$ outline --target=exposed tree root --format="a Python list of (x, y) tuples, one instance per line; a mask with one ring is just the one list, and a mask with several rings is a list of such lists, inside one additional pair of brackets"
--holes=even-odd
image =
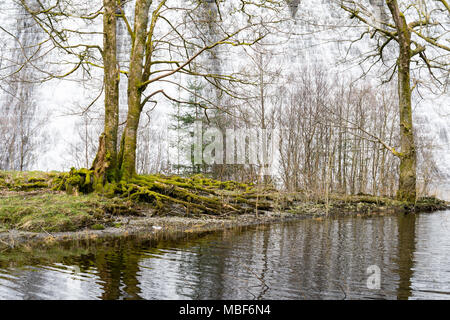
[[(132, 202), (148, 203), (159, 213), (166, 213), (175, 211), (182, 214), (199, 214), (220, 215), (284, 211), (296, 213), (326, 212), (331, 214), (375, 212), (380, 211), (396, 211), (413, 212), (438, 210), (448, 208), (448, 203), (432, 198), (423, 198), (415, 203), (404, 202), (392, 199), (376, 197), (368, 195), (351, 196), (341, 195), (329, 195), (329, 200), (319, 199), (314, 201), (310, 199), (303, 193), (289, 193), (281, 192), (272, 187), (240, 183), (233, 181), (218, 181), (199, 175), (185, 178), (177, 176), (149, 175), (138, 175), (128, 181), (105, 184), (101, 190), (97, 189), (93, 170), (83, 169), (72, 169), (69, 173), (15, 172), (0, 172), (0, 194), (11, 192), (18, 193), (43, 192), (50, 189), (58, 191), (64, 191), (70, 194), (87, 194), (95, 192), (100, 192), (109, 197), (128, 199)], [(113, 210), (119, 214), (121, 210)]]
[[(175, 205), (184, 207), (187, 213), (203, 213), (215, 215), (225, 215), (231, 213), (250, 213), (258, 210), (263, 211), (275, 210), (278, 203), (273, 195), (275, 188), (260, 189), (252, 184), (247, 184), (230, 181), (223, 182), (210, 179), (200, 175), (184, 178), (176, 176), (148, 175), (139, 175), (126, 182), (122, 181), (114, 184), (109, 184), (104, 192), (111, 196), (126, 197), (132, 200), (150, 203), (159, 211), (163, 212), (168, 211)], [(70, 193), (89, 193), (94, 191), (93, 171), (85, 169), (77, 170), (73, 169), (68, 173), (64, 173), (53, 180), (53, 189), (66, 191)]]

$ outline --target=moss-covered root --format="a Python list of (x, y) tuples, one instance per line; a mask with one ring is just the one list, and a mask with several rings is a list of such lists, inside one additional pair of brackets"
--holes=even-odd
[[(131, 179), (114, 184), (109, 184), (103, 193), (112, 196), (126, 197), (134, 201), (139, 201), (152, 204), (154, 208), (161, 212), (167, 212), (180, 205), (189, 213), (202, 213), (218, 215), (234, 213), (254, 212), (258, 210), (270, 210), (274, 208), (271, 193), (273, 196), (273, 188), (261, 191), (251, 184), (247, 184), (230, 181), (224, 182), (214, 180), (198, 175), (187, 178), (175, 176), (151, 175), (139, 175)], [(66, 190), (69, 194), (84, 193), (89, 193), (96, 190), (93, 171), (85, 169), (73, 169), (68, 173), (62, 174), (54, 180), (53, 186), (54, 190)]]
[(258, 210), (274, 210), (274, 202), (268, 199), (271, 197), (268, 191), (273, 192), (273, 189), (261, 190), (256, 190), (256, 187), (251, 184), (246, 184), (229, 181), (227, 182), (222, 182), (210, 179), (197, 175), (189, 178), (158, 176), (137, 176), (128, 183), (122, 184), (122, 193), (134, 199), (138, 199), (142, 201), (152, 201), (156, 202), (158, 208), (162, 209), (169, 204), (173, 203), (180, 204), (186, 207), (187, 211), (193, 211), (211, 214), (221, 214), (254, 212)]
[(65, 191), (69, 194), (76, 194), (80, 192), (85, 194), (90, 193), (94, 191), (93, 171), (86, 169), (77, 169), (73, 168), (67, 173), (62, 173), (52, 181), (52, 189), (59, 191)]

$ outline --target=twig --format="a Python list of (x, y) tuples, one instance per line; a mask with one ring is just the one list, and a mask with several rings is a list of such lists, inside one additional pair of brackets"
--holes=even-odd
[(6, 245), (11, 248), (13, 248), (15, 247), (11, 244), (6, 242), (1, 239), (0, 238), (0, 242)]
[(252, 269), (245, 265), (243, 266), (254, 275), (264, 286), (265, 287), (268, 289), (270, 289), (270, 288), (262, 278), (255, 273)]
[(55, 236), (46, 231), (43, 227), (40, 228), (47, 234), (53, 238), (55, 238)]
[(346, 292), (345, 291), (341, 285), (339, 284), (337, 284), (337, 285), (343, 293), (344, 294), (344, 298), (341, 300), (346, 300), (347, 296)]

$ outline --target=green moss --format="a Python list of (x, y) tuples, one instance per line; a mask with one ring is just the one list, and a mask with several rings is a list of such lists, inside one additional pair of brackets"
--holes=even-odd
[(103, 230), (105, 229), (104, 225), (100, 224), (95, 224), (91, 226), (91, 229), (96, 230)]
[(93, 171), (84, 168), (82, 169), (78, 169), (72, 168), (69, 173), (63, 173), (54, 178), (52, 182), (52, 190), (65, 191), (70, 194), (72, 194), (80, 192), (86, 194), (90, 193), (94, 191), (94, 186)]
[[(265, 211), (288, 211), (300, 213), (329, 212), (343, 213), (350, 212), (372, 212), (378, 210), (437, 210), (445, 205), (434, 198), (420, 199), (416, 204), (362, 194), (355, 196), (350, 196), (330, 194), (328, 200), (320, 199), (313, 201), (303, 193), (285, 193), (277, 191), (273, 186), (259, 186), (231, 181), (217, 181), (201, 175), (187, 177), (156, 175), (143, 175), (135, 176), (126, 181), (107, 183), (97, 189), (93, 171), (86, 169), (72, 169), (68, 173), (32, 173), (0, 172), (0, 187), (21, 192), (0, 199), (0, 224), (5, 230), (14, 229), (42, 232), (65, 231), (77, 230), (98, 224), (109, 225), (115, 216), (132, 215), (141, 215), (144, 207), (160, 214), (201, 214), (220, 215), (250, 213)], [(26, 191), (42, 189), (40, 192), (26, 193)], [(54, 191), (66, 191), (62, 193)]]
[(30, 191), (42, 189), (49, 189), (51, 182), (57, 175), (57, 173), (53, 172), (48, 173), (44, 172), (39, 172), (35, 171), (29, 172), (22, 172), (13, 171), (9, 172), (0, 172), (0, 190), (5, 189), (15, 191)]
[[(98, 188), (92, 171), (87, 169), (73, 169), (66, 173), (34, 174), (27, 178), (22, 175), (7, 173), (2, 173), (1, 178), (8, 184), (15, 180), (15, 188), (19, 191), (19, 185), (16, 181), (21, 181), (20, 190), (27, 191), (46, 187), (49, 192), (38, 195), (29, 194), (21, 203), (19, 196), (8, 198), (11, 203), (4, 203), (0, 212), (0, 221), (9, 228), (32, 231), (65, 231), (78, 229), (91, 226), (110, 217), (121, 215), (139, 215), (141, 210), (136, 208), (141, 204), (146, 203), (159, 213), (167, 213), (172, 212), (175, 206), (178, 213), (184, 209), (187, 214), (205, 213), (214, 215), (231, 213), (242, 213), (259, 209), (272, 209), (271, 204), (264, 195), (258, 193), (253, 185), (240, 183), (231, 181), (225, 182), (218, 181), (199, 175), (188, 177), (153, 175), (134, 176), (128, 180), (115, 183), (108, 183)], [(50, 194), (50, 188), (55, 191), (65, 191), (67, 194)]]

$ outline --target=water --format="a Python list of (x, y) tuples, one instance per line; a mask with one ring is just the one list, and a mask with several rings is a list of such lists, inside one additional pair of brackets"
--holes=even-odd
[[(425, 299), (450, 299), (450, 211), (418, 215), (399, 215), (362, 218), (353, 217), (323, 220), (309, 220), (216, 233), (200, 237), (192, 236), (181, 241), (109, 240), (100, 242), (59, 244), (50, 248), (30, 248), (0, 253), (0, 299)], [(367, 289), (367, 267), (377, 265), (381, 271), (380, 289)]]

